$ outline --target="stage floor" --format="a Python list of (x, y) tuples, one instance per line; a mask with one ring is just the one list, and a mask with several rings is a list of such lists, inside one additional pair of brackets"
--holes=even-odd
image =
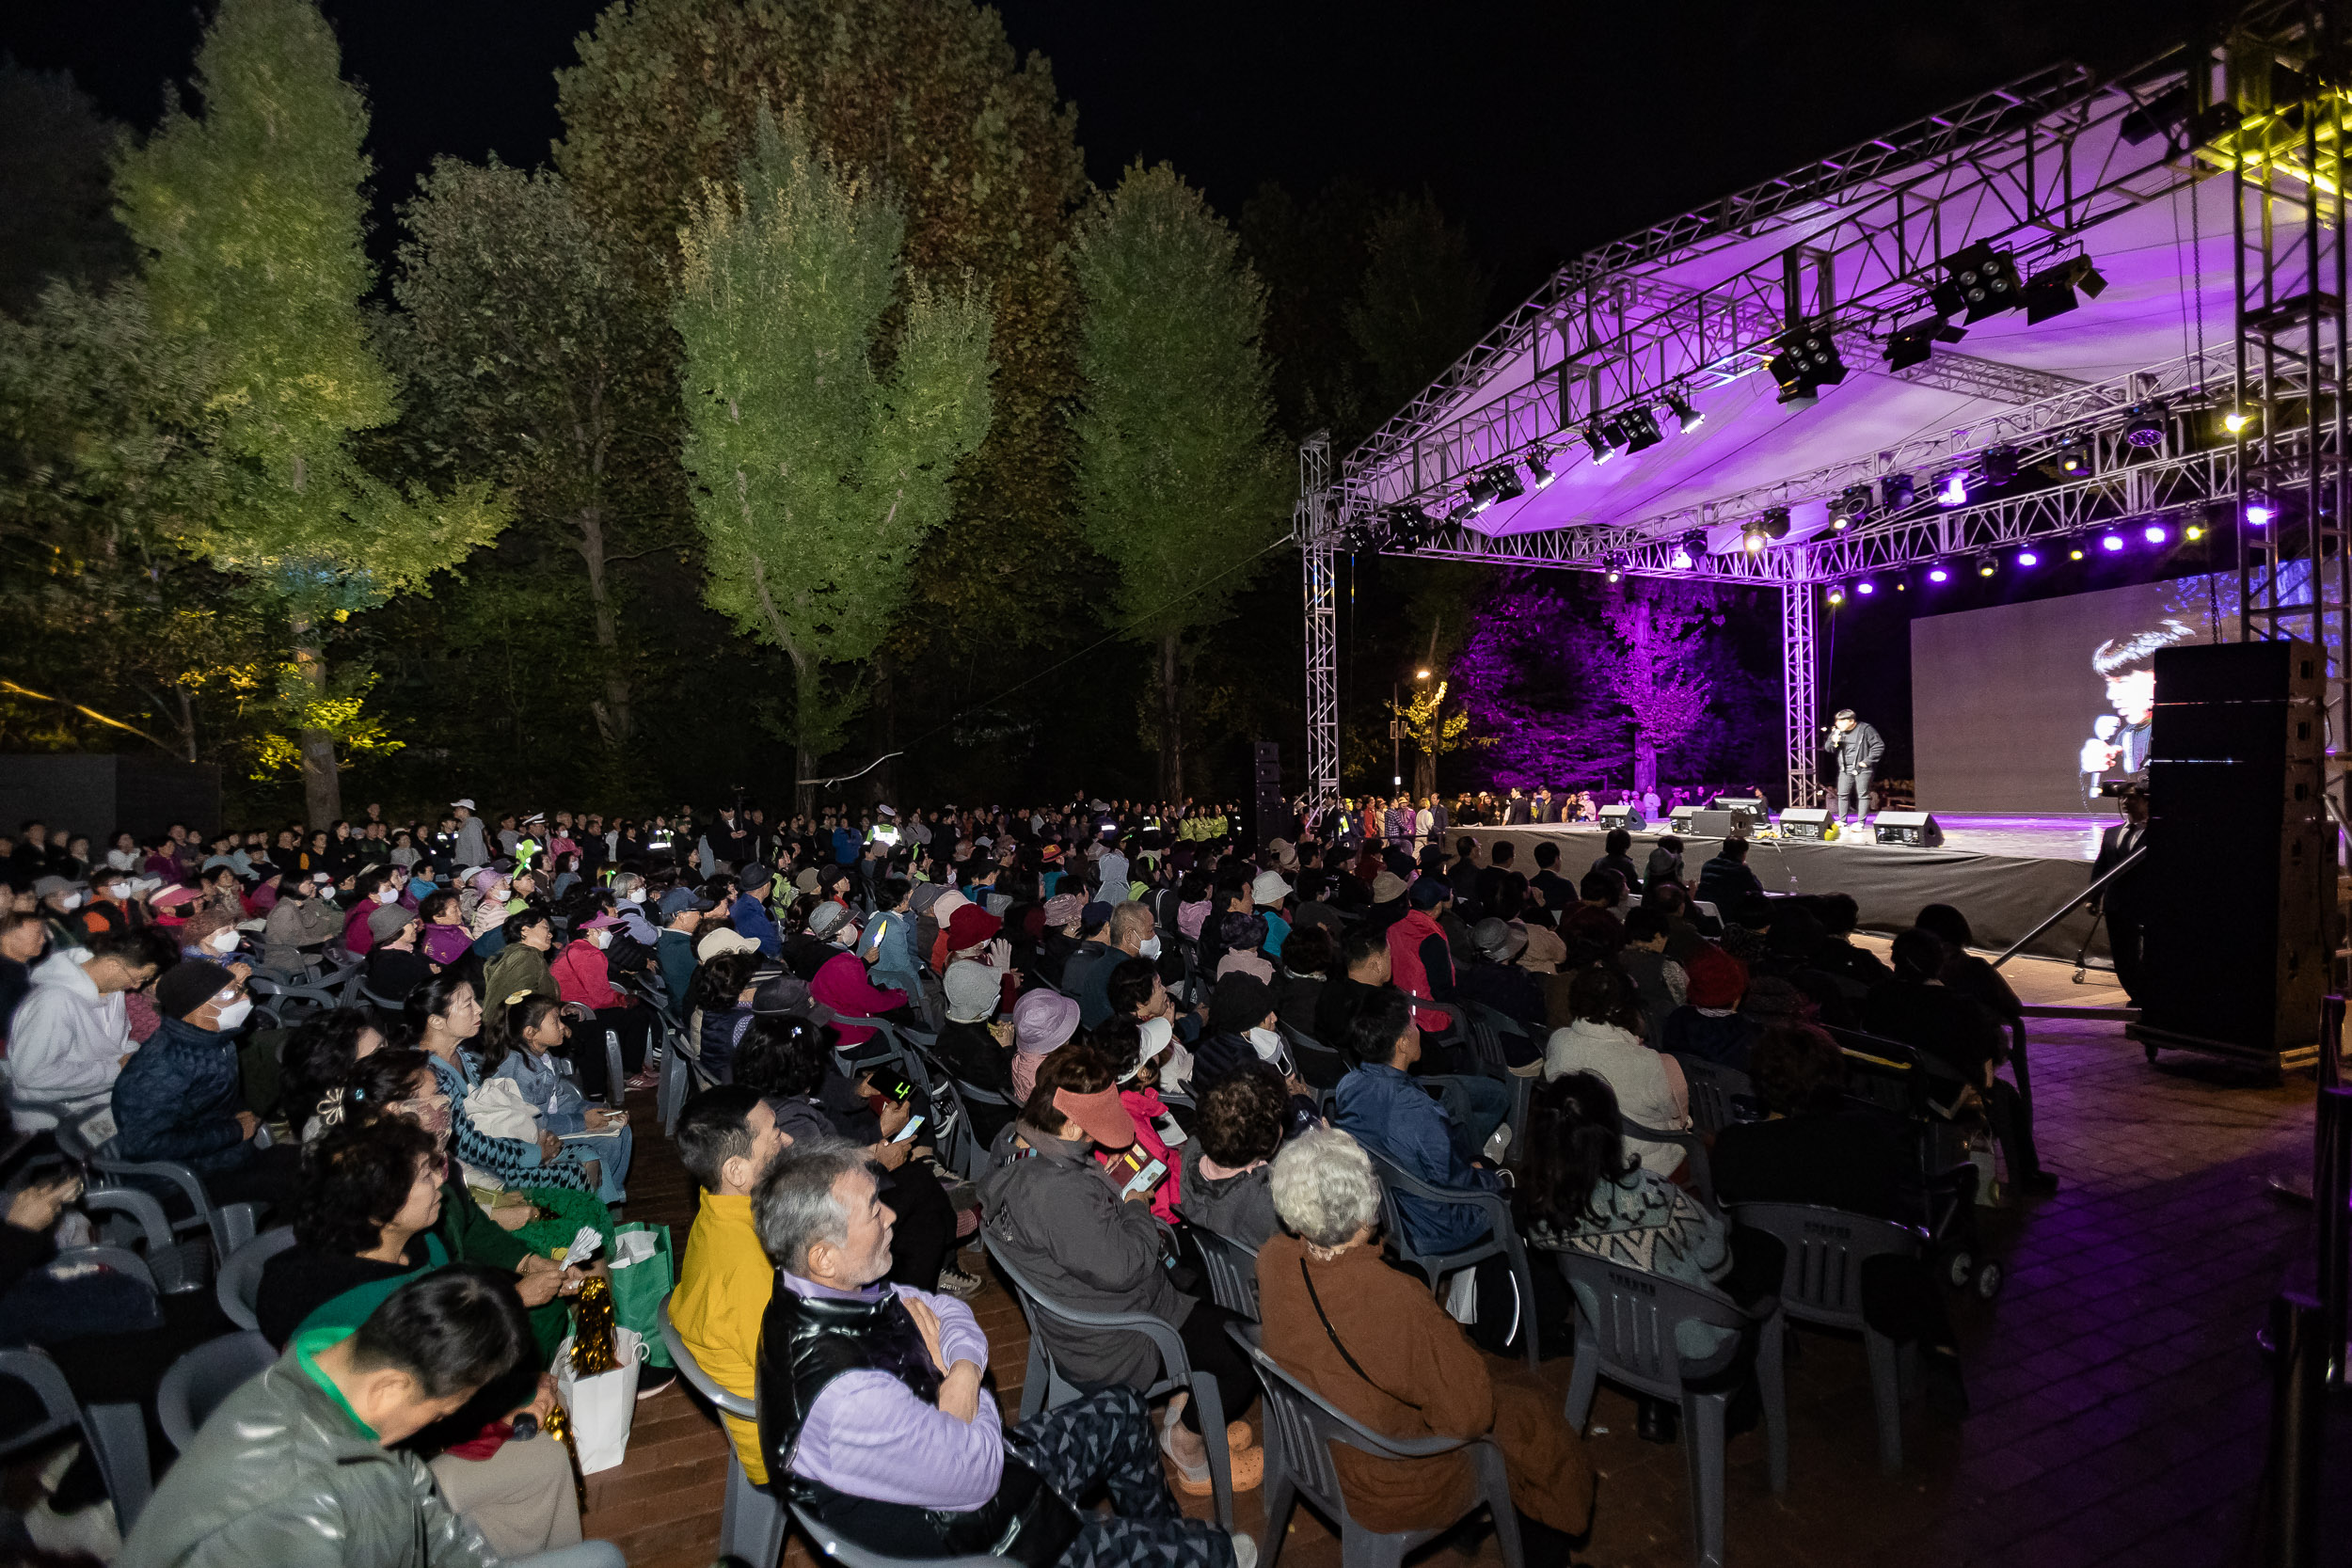
[[(1932, 814), (1944, 832), (1946, 848), (2007, 858), (2089, 862), (2095, 860), (2102, 832), (2120, 818), (2108, 816), (1952, 815), (1939, 812)], [(1604, 834), (1606, 830), (1597, 824), (1581, 823), (1507, 829), (1511, 832)], [(1837, 843), (1845, 847), (1876, 848), (1875, 841), (1867, 827), (1858, 832), (1851, 826)], [(1640, 836), (1651, 840), (1666, 829), (1654, 824)], [(1494, 829), (1474, 827), (1454, 831), (1478, 834), (1493, 833)]]

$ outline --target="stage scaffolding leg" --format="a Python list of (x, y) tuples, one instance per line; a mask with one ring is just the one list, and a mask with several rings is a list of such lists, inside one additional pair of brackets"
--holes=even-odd
[(1299, 455), (1299, 496), (1295, 517), (1295, 535), (1301, 551), (1304, 624), (1303, 648), (1306, 676), (1307, 792), (1311, 803), (1337, 796), (1339, 781), (1339, 708), (1336, 666), (1336, 538), (1339, 519), (1331, 515), (1328, 436), (1319, 431), (1301, 445)]
[(1787, 757), (1787, 805), (1808, 809), (1822, 804), (1818, 765), (1820, 742), (1818, 721), (1817, 614), (1817, 584), (1800, 579), (1785, 584), (1782, 590), (1783, 662)]

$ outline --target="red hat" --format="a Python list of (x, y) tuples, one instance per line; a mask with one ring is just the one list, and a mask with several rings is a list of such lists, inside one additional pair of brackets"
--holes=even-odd
[(1687, 976), (1686, 1000), (1692, 1007), (1725, 1009), (1737, 1007), (1746, 989), (1748, 975), (1746, 968), (1740, 960), (1711, 943), (1704, 946), (1685, 964)]
[(1064, 1117), (1075, 1123), (1099, 1147), (1113, 1149), (1127, 1148), (1136, 1142), (1135, 1124), (1115, 1085), (1091, 1094), (1082, 1094), (1067, 1088), (1056, 1089), (1052, 1102)]
[(994, 938), (1002, 928), (1001, 920), (979, 906), (968, 903), (955, 911), (950, 919), (947, 934), (947, 947), (950, 952), (961, 952), (984, 943)]

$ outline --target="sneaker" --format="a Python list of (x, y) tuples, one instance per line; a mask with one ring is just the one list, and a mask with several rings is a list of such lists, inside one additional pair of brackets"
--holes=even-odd
[(1232, 1544), (1234, 1555), (1236, 1568), (1255, 1568), (1259, 1560), (1258, 1547), (1253, 1538), (1246, 1534), (1236, 1531), (1232, 1534)]
[(636, 1092), (656, 1087), (660, 1082), (660, 1073), (658, 1068), (648, 1067), (626, 1078), (625, 1088), (628, 1092)]
[(951, 1263), (942, 1269), (937, 1285), (939, 1292), (968, 1300), (977, 1295), (985, 1286), (985, 1279)]
[(648, 1367), (641, 1367), (639, 1386), (635, 1398), (641, 1402), (660, 1394), (677, 1383), (678, 1373), (673, 1369)]
[(1509, 1147), (1512, 1139), (1512, 1130), (1507, 1123), (1497, 1127), (1484, 1148), (1485, 1156), (1488, 1161), (1501, 1162)]

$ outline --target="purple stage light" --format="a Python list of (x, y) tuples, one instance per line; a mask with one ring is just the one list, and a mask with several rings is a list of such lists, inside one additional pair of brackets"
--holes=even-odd
[(1678, 570), (1690, 570), (1693, 564), (1692, 558), (1687, 549), (1678, 546), (1671, 560), (1672, 568)]
[(2022, 567), (2031, 567), (2038, 564), (2040, 559), (2038, 553), (2030, 549), (2024, 549), (2019, 552), (2016, 558), (2016, 563)]
[(2149, 545), (2162, 545), (2168, 537), (2167, 530), (2162, 525), (2151, 524), (2143, 531), (2143, 538)]
[(2260, 527), (2267, 526), (2277, 515), (2277, 509), (2267, 497), (2258, 493), (2249, 498), (2245, 510), (2246, 520), (2253, 526)]
[(1948, 573), (1939, 565), (1930, 569), (1927, 575), (1928, 580), (1933, 583), (1943, 583), (1948, 579)]
[(1875, 593), (1875, 586), (1872, 581), (1865, 580), (1856, 585), (1856, 594), (1867, 595)]
[(1949, 474), (1944, 486), (1937, 492), (1936, 499), (1938, 504), (1947, 507), (1954, 507), (1966, 504), (1968, 500), (1964, 473), (1956, 470)]
[(2103, 548), (2111, 552), (2121, 551), (2124, 546), (2124, 542), (2119, 534), (2109, 533), (2103, 537), (2101, 544)]

